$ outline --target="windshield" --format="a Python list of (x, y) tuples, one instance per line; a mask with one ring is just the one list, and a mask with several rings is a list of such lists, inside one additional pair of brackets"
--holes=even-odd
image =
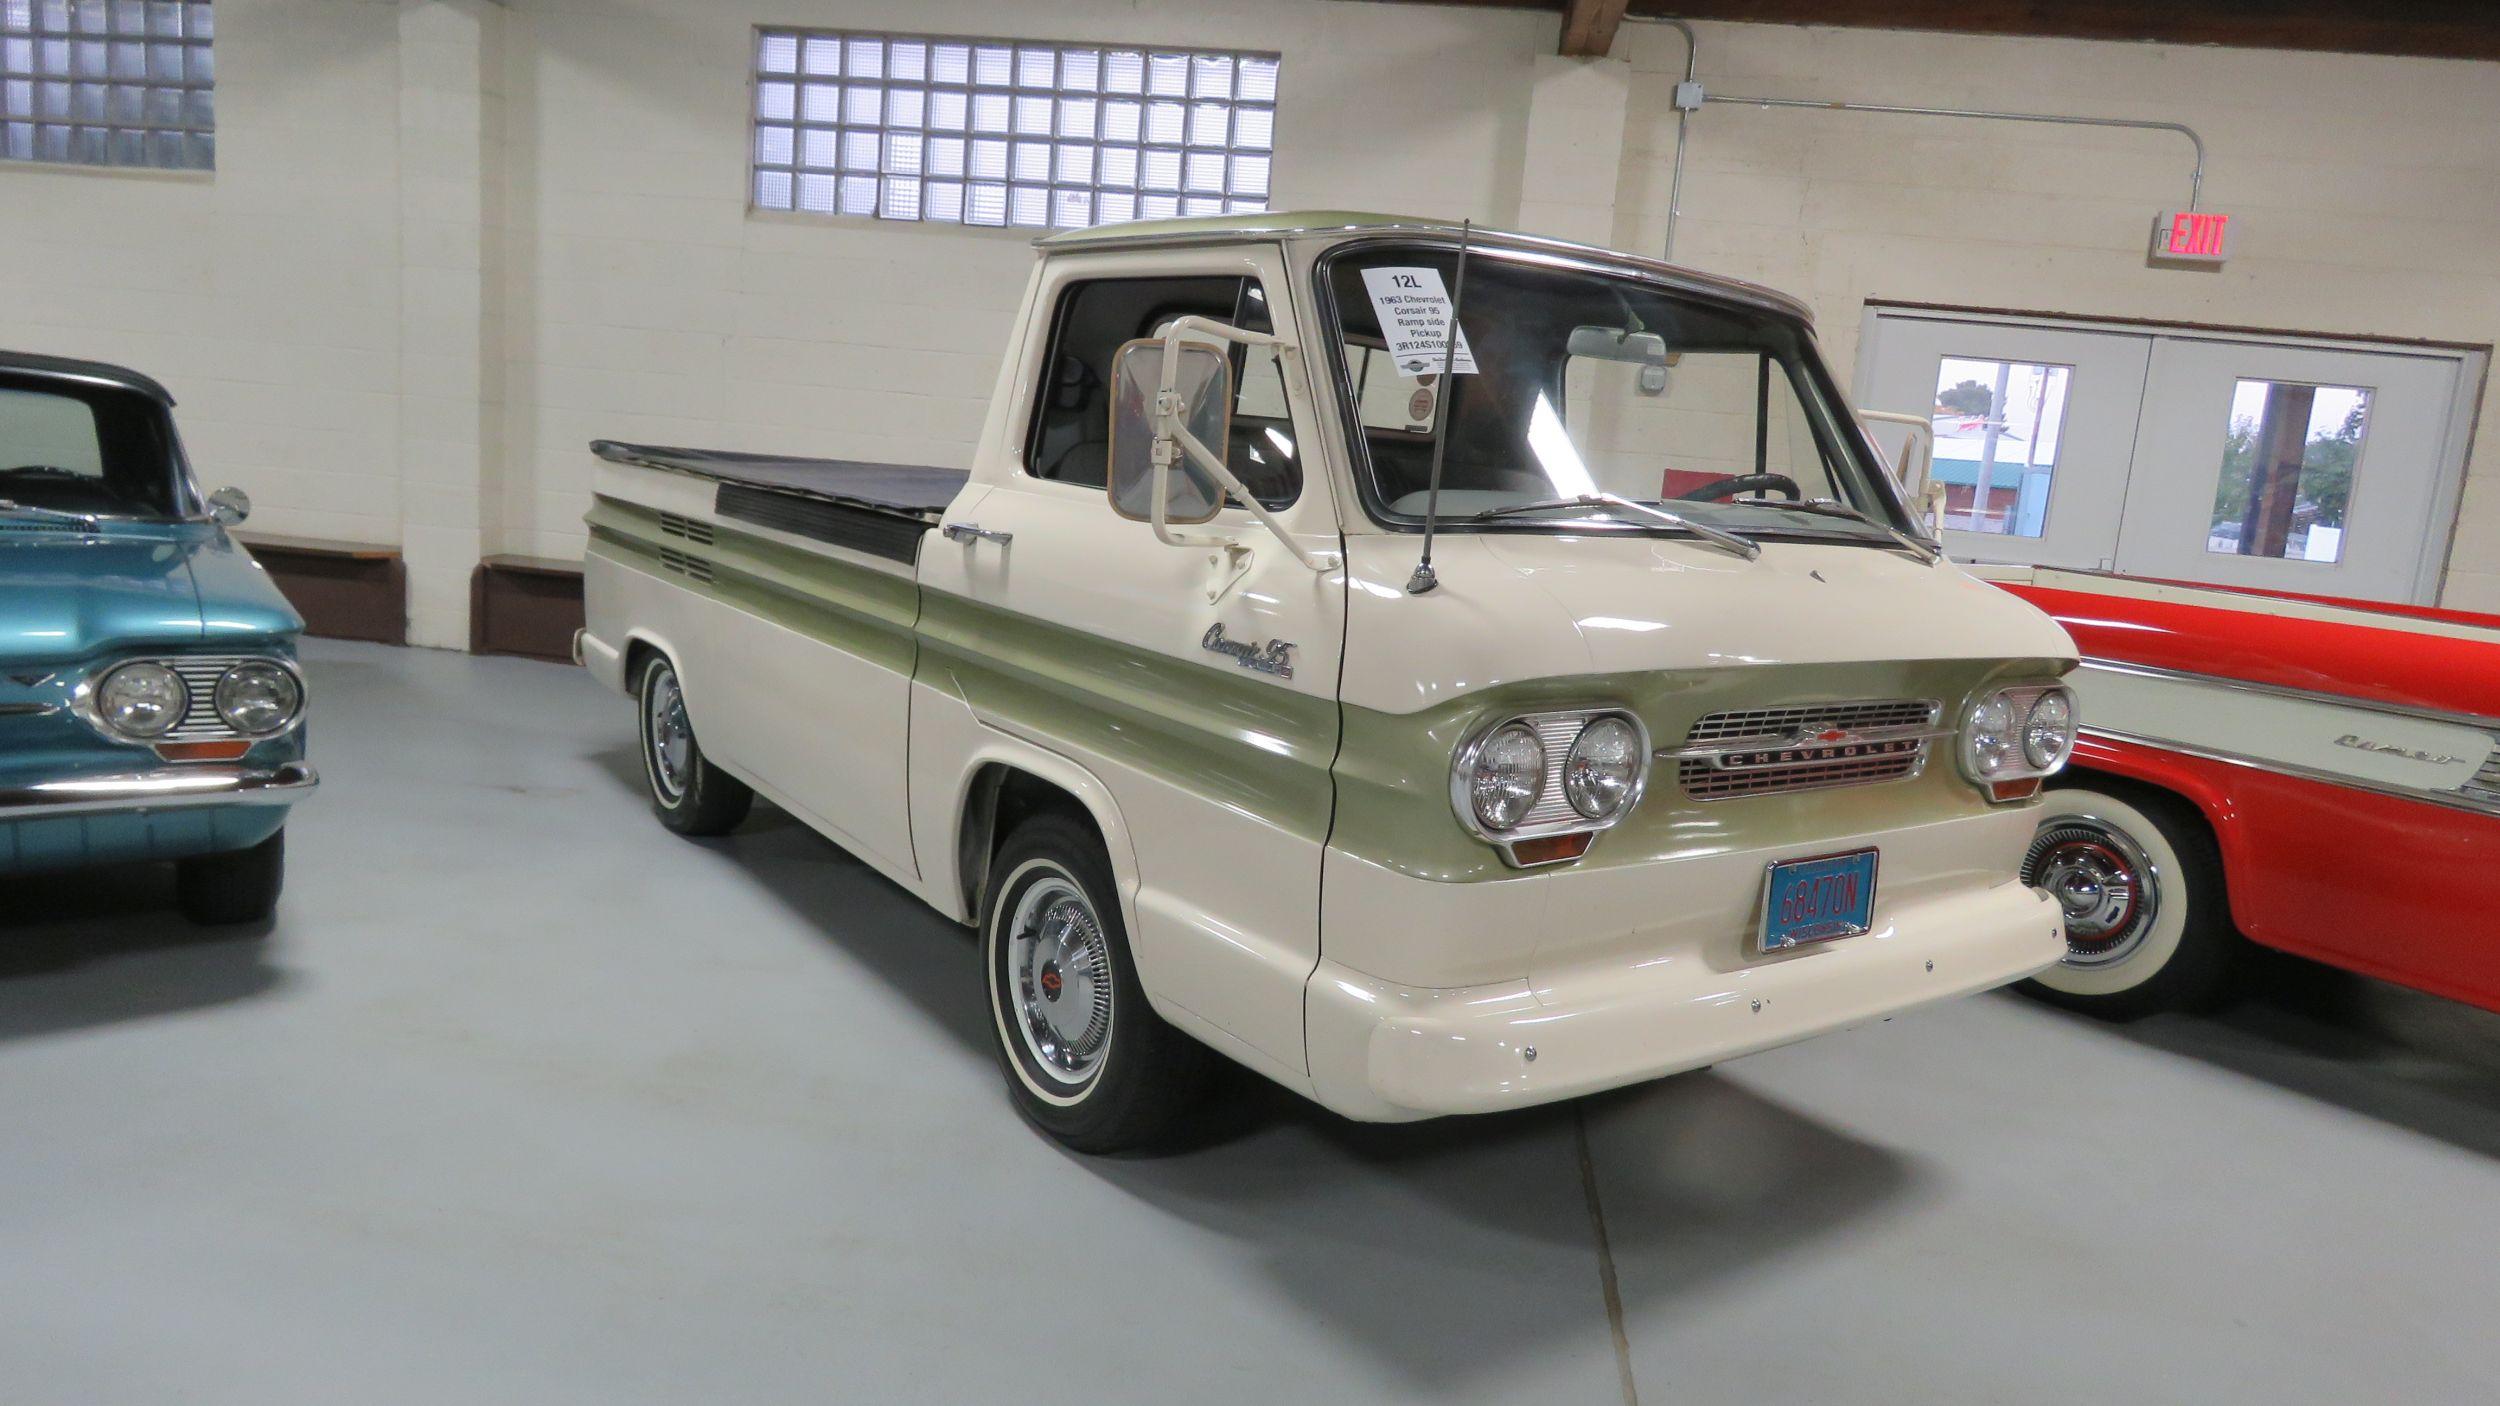
[[(1459, 314), (1462, 325), (1454, 392), (1441, 391), (1448, 287), (1455, 283), (1455, 247), (1373, 246), (1342, 254), (1324, 266), (1323, 293), (1332, 302), (1340, 371), (1357, 422), (1358, 476), (1371, 516), (1390, 527), (1422, 523), (1435, 436), (1448, 427), (1438, 515), (1444, 527), (1580, 526), (1595, 517), (1654, 527), (1655, 522), (1595, 502), (1536, 503), (1607, 495), (1664, 506), (1686, 520), (1749, 536), (1798, 536), (1889, 543), (1907, 522), (1840, 407), (1801, 323), (1784, 315), (1670, 290), (1652, 282), (1477, 249), (1470, 254)], [(1853, 521), (1851, 510), (1883, 526)]]
[(53, 378), (0, 376), (0, 502), (21, 508), (106, 516), (166, 518), (181, 516), (182, 484), (168, 416), (155, 400), (128, 389), (63, 382)]

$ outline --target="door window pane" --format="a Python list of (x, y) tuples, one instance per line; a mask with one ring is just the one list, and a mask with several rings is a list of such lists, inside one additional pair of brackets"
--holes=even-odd
[(2072, 371), (2068, 366), (1946, 356), (1941, 358), (1933, 410), (1934, 447), (1932, 481), (1946, 488), (1944, 527), (1954, 530), (2038, 538), (2044, 532)]
[(2353, 476), (2366, 430), (2372, 393), (2369, 389), (2241, 379), (2235, 385), (2207, 544), (2208, 552), (2326, 563), (2339, 562)]

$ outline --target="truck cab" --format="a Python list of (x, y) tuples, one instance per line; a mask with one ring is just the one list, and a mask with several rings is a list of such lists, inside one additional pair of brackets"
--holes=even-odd
[(1143, 223), (1046, 237), (968, 471), (604, 444), (591, 525), (583, 662), (638, 699), (655, 808), (679, 829), (725, 829), (762, 793), (982, 936), (991, 1011), (1011, 1095), (1037, 1125), (1081, 1148), (1149, 1141), (1186, 1101), (1211, 1050), (1358, 1119), (1401, 1120), (1522, 1106), (1650, 1079), (2030, 976), (2065, 951), (2059, 907), (2017, 880), (2037, 792), (2073, 746), (2072, 643), (2045, 615), (1942, 561), (1832, 383), (1802, 306), (1774, 292), (1612, 252), (1401, 217), (1331, 213)]

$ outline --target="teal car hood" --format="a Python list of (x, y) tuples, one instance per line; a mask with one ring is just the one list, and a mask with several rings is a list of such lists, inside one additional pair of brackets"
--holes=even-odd
[(302, 623), (257, 564), (213, 526), (188, 524), (150, 525), (111, 530), (96, 538), (67, 532), (0, 531), (0, 664), (45, 665), (72, 663), (119, 651), (149, 647), (195, 648), (204, 641), (242, 643), (291, 635)]

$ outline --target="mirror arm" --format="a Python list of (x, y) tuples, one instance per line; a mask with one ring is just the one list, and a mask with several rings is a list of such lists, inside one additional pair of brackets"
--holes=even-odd
[(1177, 393), (1178, 353), (1184, 334), (1193, 332), (1212, 339), (1256, 346), (1271, 346), (1287, 357), (1296, 354), (1295, 345), (1277, 336), (1255, 332), (1192, 314), (1175, 320), (1165, 331), (1154, 414), (1157, 431), (1152, 451), (1155, 472), (1150, 497), (1150, 526), (1159, 540), (1170, 546), (1215, 545), (1216, 539), (1186, 537), (1171, 530), (1167, 518), (1169, 478), (1182, 454), (1211, 476), (1281, 542), (1302, 565), (1315, 572), (1327, 570), (1327, 563), (1300, 544), (1231, 472), (1225, 463), (1182, 425), (1183, 406)]
[[(1211, 476), (1278, 539), (1305, 567), (1316, 572), (1326, 570), (1328, 563), (1302, 546), (1266, 508), (1229, 470), (1225, 463), (1186, 429), (1175, 423), (1171, 430), (1178, 446), (1190, 459)], [(1168, 543), (1188, 545), (1170, 534), (1163, 521), (1165, 475), (1158, 474), (1156, 486), (1153, 524), (1159, 537)]]

